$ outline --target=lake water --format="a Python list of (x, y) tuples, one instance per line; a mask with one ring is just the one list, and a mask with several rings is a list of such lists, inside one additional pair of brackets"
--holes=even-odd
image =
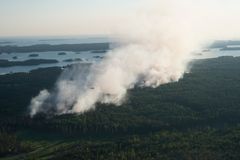
[[(49, 59), (58, 60), (59, 62), (60, 63), (48, 64), (44, 64), (29, 66), (20, 66), (4, 67), (0, 67), (0, 74), (14, 73), (19, 72), (28, 72), (34, 69), (50, 67), (56, 66), (60, 66), (62, 67), (70, 64), (79, 63), (92, 63), (100, 60), (101, 59), (95, 57), (98, 56), (103, 57), (105, 53), (92, 53), (91, 51), (73, 52), (67, 51), (62, 51), (62, 52), (66, 53), (63, 55), (59, 55), (60, 51), (51, 51), (47, 52), (42, 52), (20, 53), (9, 53), (11, 54), (6, 53), (0, 54), (0, 59), (2, 59), (12, 61), (23, 61), (31, 59)], [(14, 45), (19, 46), (27, 46), (39, 44), (49, 44), (53, 45), (64, 44), (74, 44), (97, 43), (105, 43), (110, 41), (110, 39), (105, 37), (94, 37), (90, 36), (80, 37), (75, 36), (71, 37), (67, 37), (61, 36), (63, 37), (34, 37), (6, 38), (0, 38), (0, 46)], [(74, 62), (65, 62), (65, 60), (69, 60), (70, 59), (82, 59), (82, 61), (80, 62), (72, 61)], [(30, 56), (33, 55), (33, 54), (38, 56)]]
[(13, 45), (22, 46), (26, 46), (40, 44), (49, 44), (53, 45), (64, 44), (74, 44), (93, 43), (100, 43), (109, 42), (110, 40), (109, 38), (102, 36), (62, 36), (55, 36), (50, 37), (19, 37), (13, 38), (15, 37), (7, 38), (0, 38), (0, 46)]
[(230, 50), (228, 51), (224, 50), (224, 51), (218, 49), (214, 49), (210, 50), (211, 51), (201, 53), (201, 55), (194, 56), (198, 59), (201, 59), (214, 58), (225, 56), (231, 56), (236, 57), (240, 56), (240, 50)]
[[(0, 67), (0, 74), (4, 74), (20, 72), (28, 72), (34, 69), (50, 67), (56, 66), (60, 66), (62, 67), (70, 64), (77, 63), (93, 63), (102, 59), (96, 58), (96, 56), (104, 57), (104, 53), (92, 53), (91, 51), (83, 52), (67, 52), (63, 51), (66, 55), (59, 55), (60, 51), (51, 51), (49, 52), (43, 52), (21, 53), (12, 53), (8, 54), (6, 53), (0, 54), (0, 59), (3, 59), (11, 61), (23, 61), (31, 59), (49, 59), (58, 60), (60, 63), (48, 64), (44, 64), (29, 66), (22, 66), (4, 67)], [(72, 44), (91, 43), (95, 43), (110, 42), (110, 39), (103, 37), (37, 37), (35, 38), (8, 38), (6, 39), (0, 38), (0, 46), (9, 45), (25, 46), (37, 44), (50, 44), (54, 45), (59, 44)], [(193, 58), (196, 59), (214, 58), (222, 56), (240, 56), (240, 51), (221, 51), (218, 49), (213, 49), (209, 51), (196, 54), (194, 54)], [(79, 59), (79, 58), (83, 60), (80, 62), (65, 62), (65, 60), (73, 59)], [(36, 54), (39, 55), (35, 57), (31, 57), (32, 54)]]
[[(8, 54), (6, 53), (0, 54), (0, 59), (3, 59), (11, 61), (23, 61), (31, 59), (49, 59), (58, 60), (59, 62), (60, 63), (48, 64), (44, 64), (29, 66), (20, 66), (4, 67), (0, 67), (0, 74), (14, 73), (19, 72), (28, 72), (34, 69), (50, 67), (56, 66), (60, 66), (62, 67), (70, 64), (79, 63), (92, 63), (100, 60), (100, 58), (96, 58), (96, 56), (104, 57), (104, 53), (91, 53), (91, 51), (83, 52), (65, 52), (64, 51), (65, 55), (57, 55), (62, 52), (51, 51), (49, 52), (42, 52), (22, 53), (12, 53)], [(68, 59), (73, 59), (71, 60), (77, 59), (81, 59), (82, 61), (69, 62), (65, 62), (65, 60), (70, 60)], [(38, 56), (36, 57), (30, 57), (31, 54), (38, 54)], [(13, 59), (13, 57), (17, 57), (17, 59)]]

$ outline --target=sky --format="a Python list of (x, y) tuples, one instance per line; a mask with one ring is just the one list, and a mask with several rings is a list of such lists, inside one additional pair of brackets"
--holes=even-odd
[(108, 31), (108, 22), (117, 17), (123, 14), (128, 14), (138, 6), (140, 0), (0, 0), (0, 36), (28, 36), (63, 35), (73, 35), (106, 34)]
[[(159, 2), (162, 0), (0, 0), (0, 37), (13, 36), (56, 36), (79, 35), (104, 35), (109, 34), (110, 30), (117, 27), (117, 25), (122, 26), (127, 23), (126, 20), (133, 13), (143, 7), (144, 8), (149, 4), (155, 5), (159, 3), (150, 3), (153, 1)], [(206, 20), (212, 18), (211, 21), (216, 19), (216, 17), (221, 21), (225, 21), (226, 25), (229, 29), (240, 28), (234, 24), (230, 26), (228, 21), (237, 22), (240, 17), (240, 10), (239, 12), (240, 0), (185, 0), (192, 2), (194, 7), (198, 7), (199, 3), (202, 3), (201, 14), (206, 12)], [(210, 12), (204, 9), (205, 5), (210, 8)], [(225, 24), (221, 26), (225, 29)], [(218, 9), (215, 9), (217, 5)]]

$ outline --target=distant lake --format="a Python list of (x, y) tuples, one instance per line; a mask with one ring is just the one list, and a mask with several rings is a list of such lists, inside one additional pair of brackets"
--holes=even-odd
[[(8, 54), (6, 53), (0, 54), (0, 59), (3, 59), (11, 61), (23, 61), (31, 59), (49, 59), (58, 60), (59, 62), (60, 63), (48, 64), (43, 64), (31, 66), (19, 66), (5, 67), (0, 67), (0, 74), (14, 73), (19, 72), (28, 72), (34, 69), (41, 68), (51, 67), (56, 66), (65, 66), (70, 64), (79, 63), (92, 63), (100, 60), (101, 59), (95, 57), (103, 57), (104, 55), (104, 53), (92, 53), (91, 51), (79, 52), (67, 52), (63, 51), (63, 52), (54, 51), (50, 51), (48, 52), (42, 52), (22, 53), (12, 53)], [(80, 62), (72, 62), (68, 60), (74, 60), (76, 59), (82, 59), (82, 61)], [(66, 53), (63, 55), (58, 55), (61, 53)], [(37, 56), (31, 57), (31, 55), (39, 55)]]
[(240, 50), (224, 50), (216, 49), (212, 49), (206, 52), (202, 52), (202, 53), (198, 55), (194, 55), (194, 58), (199, 59), (215, 58), (225, 56), (232, 56), (236, 57), (240, 56)]
[(111, 41), (109, 39), (109, 38), (101, 36), (97, 37), (89, 36), (71, 36), (73, 37), (65, 36), (58, 36), (54, 37), (26, 37), (8, 38), (0, 38), (0, 46), (14, 45), (21, 46), (26, 46), (40, 44), (49, 44), (53, 45), (64, 44), (74, 44), (93, 43), (102, 43)]
[[(69, 51), (50, 51), (46, 52), (41, 52), (19, 53), (4, 53), (0, 54), (0, 59), (2, 59), (12, 61), (23, 61), (31, 59), (49, 59), (58, 60), (59, 62), (60, 63), (50, 64), (44, 64), (29, 66), (20, 66), (4, 67), (0, 67), (0, 74), (14, 73), (19, 72), (28, 72), (34, 69), (50, 67), (57, 66), (61, 66), (61, 67), (72, 64), (77, 63), (90, 63), (95, 62), (100, 60), (99, 56), (100, 57), (103, 57), (105, 53), (101, 53), (90, 51), (73, 52)], [(0, 38), (0, 46), (8, 46), (8, 45), (12, 46), (16, 45), (17, 46), (28, 46), (40, 44), (49, 44), (53, 45), (66, 44), (74, 44), (97, 43), (105, 43), (110, 41), (108, 38), (104, 37), (90, 37), (92, 36), (84, 37), (79, 37), (73, 36), (75, 37), (31, 37), (23, 38), (25, 37), (19, 38)], [(71, 60), (76, 60), (74, 59), (79, 59), (83, 60), (81, 62), (77, 61), (72, 61), (71, 63)]]
[[(47, 52), (42, 52), (20, 53), (6, 53), (0, 54), (0, 59), (3, 59), (11, 61), (23, 61), (31, 59), (49, 59), (58, 60), (60, 63), (48, 64), (44, 64), (29, 66), (20, 66), (4, 67), (6, 68), (0, 67), (0, 74), (14, 73), (19, 72), (28, 72), (34, 69), (50, 67), (58, 66), (62, 67), (68, 65), (76, 63), (91, 63), (95, 62), (100, 61), (102, 57), (104, 57), (105, 53), (89, 51), (75, 52), (67, 51), (49, 51)], [(0, 38), (0, 46), (12, 45), (23, 46), (27, 46), (39, 44), (49, 44), (53, 45), (64, 44), (74, 44), (95, 43), (99, 43), (110, 42), (111, 40), (105, 37), (37, 37), (33, 38)], [(214, 58), (222, 56), (240, 56), (240, 50), (224, 51), (217, 49), (207, 50), (193, 55), (193, 59), (197, 59)], [(83, 61), (72, 61), (70, 60), (80, 59)]]

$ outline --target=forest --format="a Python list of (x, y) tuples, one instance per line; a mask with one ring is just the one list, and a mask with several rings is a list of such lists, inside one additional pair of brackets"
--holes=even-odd
[(24, 159), (29, 160), (82, 160), (139, 160), (154, 160), (217, 160), (240, 159), (240, 57), (234, 57), (228, 56), (216, 58), (199, 60), (195, 60), (189, 65), (190, 71), (183, 76), (179, 81), (163, 85), (157, 88), (144, 88), (138, 87), (129, 91), (127, 100), (120, 106), (97, 104), (96, 109), (82, 114), (52, 115), (39, 114), (33, 118), (29, 117), (28, 106), (31, 98), (37, 95), (40, 90), (53, 88), (55, 82), (62, 71), (62, 68), (55, 67), (35, 70), (28, 73), (17, 73), (0, 76), (0, 160), (20, 160)]

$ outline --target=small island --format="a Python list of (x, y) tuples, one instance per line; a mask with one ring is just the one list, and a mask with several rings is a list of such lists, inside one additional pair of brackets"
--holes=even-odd
[(95, 50), (91, 51), (91, 53), (106, 53), (108, 51), (106, 50)]
[(65, 52), (61, 52), (57, 54), (61, 56), (66, 55), (66, 53)]
[(78, 62), (83, 60), (80, 58), (76, 58), (74, 59), (68, 59), (62, 61), (64, 62)]
[(0, 62), (0, 67), (5, 67), (20, 66), (30, 66), (34, 65), (47, 64), (58, 63), (58, 61), (57, 60), (45, 59), (32, 59), (24, 61), (10, 61), (1, 59)]
[(93, 58), (99, 59), (103, 59), (105, 57), (101, 56), (93, 56)]
[(40, 55), (38, 54), (30, 54), (29, 57), (38, 57)]
[(75, 61), (84, 61), (80, 58), (75, 58), (74, 62)]
[(17, 56), (13, 56), (12, 59), (18, 59), (18, 57)]

